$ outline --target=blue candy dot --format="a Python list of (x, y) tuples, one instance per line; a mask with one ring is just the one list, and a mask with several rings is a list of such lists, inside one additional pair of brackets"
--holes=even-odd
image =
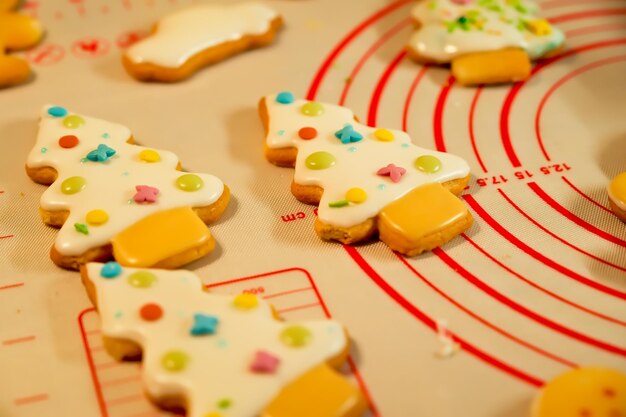
[(67, 115), (67, 110), (63, 107), (57, 106), (55, 106), (48, 109), (48, 114), (54, 117), (63, 117)]
[(116, 262), (111, 261), (104, 264), (100, 272), (100, 275), (104, 278), (111, 279), (109, 278), (114, 278), (120, 275), (122, 271), (122, 269), (120, 265)]
[(295, 99), (294, 94), (288, 91), (284, 91), (284, 92), (279, 93), (276, 98), (276, 102), (283, 104), (290, 104), (294, 102)]

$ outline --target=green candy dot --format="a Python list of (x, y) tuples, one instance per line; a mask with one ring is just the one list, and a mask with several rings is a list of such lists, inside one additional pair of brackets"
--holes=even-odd
[(173, 350), (166, 353), (161, 359), (161, 363), (164, 368), (170, 372), (179, 372), (184, 370), (187, 366), (190, 360), (189, 356), (185, 352)]
[(152, 273), (148, 271), (139, 271), (130, 275), (127, 279), (130, 285), (136, 288), (149, 288), (157, 281), (157, 277)]
[(301, 111), (304, 115), (310, 116), (312, 117), (319, 116), (323, 114), (325, 110), (322, 104), (315, 102), (308, 102), (302, 106)]
[(61, 190), (63, 194), (75, 194), (81, 191), (85, 188), (86, 184), (86, 179), (82, 177), (78, 176), (74, 176), (66, 179), (62, 182), (61, 186)]
[(63, 121), (63, 125), (67, 128), (71, 129), (75, 129), (80, 127), (85, 124), (85, 120), (80, 116), (76, 115), (72, 115), (65, 117)]
[(433, 156), (429, 155), (424, 155), (417, 158), (414, 163), (416, 168), (423, 172), (428, 173), (434, 173), (438, 172), (441, 168), (441, 161), (437, 158)]
[(285, 345), (296, 348), (305, 346), (311, 342), (312, 336), (311, 332), (307, 328), (296, 325), (285, 328), (281, 333), (280, 338)]
[(177, 178), (176, 182), (176, 186), (181, 190), (189, 192), (197, 191), (201, 189), (204, 184), (202, 179), (198, 175), (192, 174), (185, 174)]
[(306, 159), (305, 163), (308, 168), (314, 170), (321, 170), (329, 168), (335, 165), (336, 159), (332, 154), (322, 151), (311, 153)]
[(220, 400), (217, 403), (217, 407), (221, 409), (226, 409), (232, 406), (232, 400), (228, 398), (225, 398)]

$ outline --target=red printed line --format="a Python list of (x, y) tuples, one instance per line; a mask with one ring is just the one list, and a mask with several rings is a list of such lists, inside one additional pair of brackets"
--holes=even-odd
[(145, 397), (142, 392), (138, 394), (136, 394), (124, 397), (120, 397), (115, 399), (109, 400), (107, 400), (106, 404), (110, 407), (129, 403), (139, 401), (145, 398)]
[(315, 99), (321, 83), (332, 64), (342, 51), (360, 35), (364, 30), (395, 10), (407, 4), (411, 4), (414, 0), (400, 0), (392, 3), (370, 16), (358, 25), (340, 41), (327, 57), (318, 70), (311, 84), (306, 97), (309, 101)]
[(417, 88), (424, 76), (429, 67), (428, 65), (423, 65), (411, 85), (409, 89), (406, 97), (403, 111), (402, 124), (402, 129), (406, 132), (408, 132), (408, 115), (410, 110), (411, 102)]
[(0, 236), (0, 239), (6, 239), (14, 237), (14, 235), (7, 235), (3, 236)]
[(16, 288), (18, 288), (24, 286), (24, 283), (15, 283), (17, 284), (13, 284), (2, 286), (0, 286), (0, 291), (5, 290)]
[(614, 215), (613, 211), (596, 201), (576, 187), (574, 184), (569, 181), (566, 177), (562, 176), (563, 181), (567, 184), (575, 191), (583, 197), (598, 207), (607, 212)]
[[(406, 299), (385, 281), (367, 262), (354, 247), (344, 245), (343, 247), (349, 255), (367, 275), (373, 282), (402, 308), (432, 330), (437, 332), (437, 325), (435, 321), (420, 310)], [(467, 352), (494, 367), (531, 385), (538, 387), (542, 386), (545, 382), (538, 378), (514, 367), (498, 359), (483, 351), (451, 332), (451, 337)]]
[(459, 264), (440, 248), (436, 248), (432, 252), (437, 256), (453, 270), (477, 288), (504, 305), (537, 323), (580, 342), (614, 354), (626, 357), (626, 349), (607, 343), (583, 334), (551, 320), (521, 305), (489, 286)]
[(572, 368), (579, 367), (576, 363), (572, 362), (540, 348), (519, 338), (499, 327), (493, 324), (464, 306), (441, 290), (420, 273), (411, 265), (407, 261), (402, 255), (394, 252), (397, 258), (416, 276), (433, 290), (463, 312), (497, 333), (510, 340), (540, 355)]
[(140, 381), (142, 377), (138, 374), (131, 376), (122, 378), (114, 379), (102, 382), (101, 385), (103, 387), (107, 387), (120, 385), (132, 382)]
[[(94, 307), (83, 311), (78, 317), (78, 322), (88, 365), (90, 370), (90, 375), (92, 379), (101, 416), (104, 417), (109, 417), (108, 413), (102, 392), (101, 386), (96, 373), (96, 369), (91, 351), (89, 349), (89, 344), (87, 338), (88, 334), (94, 334), (93, 331), (87, 332), (85, 331), (82, 320), (85, 314), (95, 311)], [(100, 331), (96, 332), (100, 334)]]
[(446, 148), (443, 133), (443, 114), (447, 98), (450, 91), (455, 82), (455, 77), (450, 76), (441, 90), (437, 100), (434, 114), (433, 125), (436, 149), (441, 152), (446, 152)]
[(591, 280), (553, 261), (521, 241), (500, 224), (483, 209), (471, 195), (464, 195), (464, 199), (473, 210), (490, 226), (503, 237), (528, 255), (554, 270), (582, 284), (595, 289), (608, 295), (624, 300), (626, 300), (626, 293)]
[(289, 295), (301, 292), (313, 290), (313, 288), (311, 287), (304, 287), (306, 288), (302, 288), (291, 290), (275, 293), (268, 295), (263, 296), (262, 298), (265, 299), (270, 299), (282, 296)]
[(568, 210), (553, 199), (542, 189), (534, 182), (531, 182), (527, 184), (538, 196), (559, 213), (586, 230), (610, 242), (626, 248), (626, 241), (616, 237), (596, 227), (585, 221)]
[(284, 273), (293, 272), (302, 272), (307, 278), (311, 282), (313, 281), (311, 275), (307, 270), (300, 268), (295, 267), (266, 273), (260, 274), (224, 281), (219, 282), (206, 285), (207, 288), (213, 288), (233, 284), (271, 276), (278, 276)]
[(470, 139), (473, 151), (475, 155), (480, 166), (484, 173), (488, 172), (481, 158), (476, 144), (474, 126), (474, 122), (475, 112), (477, 105), (478, 101), (483, 90), (483, 86), (482, 85), (476, 88), (476, 92), (473, 99), (470, 107), (469, 118), (469, 129)]
[(598, 25), (580, 28), (573, 29), (565, 32), (565, 37), (568, 38), (585, 35), (602, 32), (614, 30), (621, 30), (626, 29), (626, 25), (622, 24), (605, 24), (601, 25)]
[(32, 396), (16, 398), (13, 403), (17, 406), (21, 406), (48, 400), (49, 398), (48, 394), (38, 394), (36, 395), (32, 395)]
[(392, 74), (396, 68), (404, 59), (407, 55), (407, 51), (403, 49), (390, 63), (381, 77), (371, 97), (368, 115), (368, 125), (372, 127), (376, 126), (377, 120), (377, 113), (382, 95)]
[[(601, 0), (594, 0), (592, 3), (588, 0), (554, 0), (541, 3), (541, 9), (546, 10), (552, 8), (568, 6), (576, 5), (580, 4), (593, 4), (603, 1)], [(619, 2), (624, 0), (604, 0), (604, 2), (618, 1)]]
[(360, 387), (368, 403), (371, 412), (373, 417), (381, 417), (378, 410), (368, 389), (356, 365), (351, 356), (348, 356), (347, 361), (351, 371)]
[(279, 314), (305, 309), (315, 307), (320, 305), (320, 303), (319, 302), (315, 302), (313, 303), (307, 304), (286, 308), (279, 310), (277, 310)]
[(574, 308), (599, 318), (622, 326), (626, 326), (626, 322), (605, 315), (580, 305), (564, 298), (555, 293), (548, 290), (547, 289), (536, 284), (510, 268), (495, 258), (468, 236), (462, 233), (462, 237), (466, 240), (480, 252), (489, 259), (508, 272), (512, 275), (534, 288), (549, 296)]
[(552, 23), (557, 24), (574, 20), (593, 18), (598, 17), (611, 16), (626, 15), (626, 8), (617, 8), (613, 9), (589, 10), (567, 14), (547, 19)]
[(27, 336), (18, 338), (4, 340), (2, 343), (3, 345), (8, 346), (17, 344), (21, 343), (30, 342), (36, 340), (36, 336), (32, 335), (31, 336)]
[(360, 72), (363, 66), (380, 47), (401, 30), (410, 25), (412, 19), (408, 18), (395, 25), (381, 36), (366, 52), (360, 59), (350, 74), (348, 80), (349, 80), (345, 85), (339, 101), (339, 105), (343, 106), (346, 100), (349, 91), (355, 79)]

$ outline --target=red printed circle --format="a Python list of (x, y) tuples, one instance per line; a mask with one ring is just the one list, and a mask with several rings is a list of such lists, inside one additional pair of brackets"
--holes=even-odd
[(69, 149), (74, 147), (78, 145), (79, 141), (79, 139), (74, 135), (65, 135), (60, 138), (58, 142), (61, 147), (64, 148)]
[(317, 137), (317, 133), (318, 133), (316, 129), (312, 127), (304, 127), (300, 129), (298, 133), (300, 138), (307, 140), (313, 139)]
[(163, 315), (163, 311), (161, 307), (157, 304), (153, 303), (149, 303), (142, 306), (140, 310), (140, 315), (143, 320), (148, 321), (156, 321), (160, 319)]

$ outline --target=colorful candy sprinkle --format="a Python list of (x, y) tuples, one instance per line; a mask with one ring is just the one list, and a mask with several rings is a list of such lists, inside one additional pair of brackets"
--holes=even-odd
[(176, 179), (176, 186), (181, 190), (189, 192), (197, 191), (201, 189), (204, 184), (202, 179), (198, 175), (192, 174), (184, 174)]
[(363, 139), (363, 135), (355, 131), (353, 126), (350, 124), (346, 124), (343, 128), (335, 133), (335, 137), (341, 140), (342, 144), (347, 144), (360, 141)]
[(109, 217), (106, 211), (100, 209), (96, 209), (88, 212), (85, 218), (86, 222), (90, 225), (97, 226), (104, 224), (108, 221)]
[(380, 128), (381, 129), (377, 129), (374, 133), (374, 136), (377, 140), (385, 142), (389, 142), (394, 140), (395, 136), (392, 132), (386, 129)]
[(310, 169), (315, 170), (321, 170), (329, 168), (335, 165), (336, 159), (333, 155), (327, 152), (323, 151), (319, 151), (311, 154), (307, 157), (305, 161), (305, 165)]
[(312, 127), (304, 127), (299, 130), (298, 134), (301, 139), (306, 140), (310, 140), (316, 138), (318, 133), (316, 129)]
[(217, 402), (217, 407), (221, 409), (225, 409), (230, 408), (232, 404), (232, 400), (228, 398), (223, 398)]
[(80, 127), (85, 124), (84, 120), (81, 116), (75, 115), (64, 117), (63, 124), (66, 128), (73, 129), (75, 129)]
[(187, 367), (190, 360), (189, 356), (185, 352), (176, 350), (172, 350), (163, 355), (161, 359), (161, 364), (167, 371), (172, 372), (178, 372), (182, 371)]
[(256, 308), (258, 305), (258, 298), (255, 294), (247, 293), (243, 293), (238, 295), (234, 298), (233, 303), (235, 307), (241, 310), (250, 310)]
[(348, 206), (350, 202), (346, 199), (341, 199), (343, 200), (332, 201), (334, 202), (329, 202), (328, 205), (331, 208), (339, 208), (343, 207)]
[(85, 178), (80, 176), (75, 176), (65, 179), (61, 184), (61, 189), (62, 193), (68, 195), (75, 194), (81, 191), (85, 188), (87, 183)]
[(294, 102), (295, 98), (294, 94), (291, 92), (287, 91), (283, 91), (278, 94), (275, 101), (281, 104), (290, 104)]
[(158, 304), (154, 303), (147, 303), (149, 304), (144, 304), (141, 308), (139, 312), (141, 318), (146, 321), (156, 321), (160, 319), (163, 315), (163, 310)]
[(345, 197), (349, 202), (358, 204), (363, 202), (367, 200), (367, 195), (366, 191), (361, 188), (356, 187), (350, 189), (346, 192)]
[(537, 19), (535, 20), (525, 21), (524, 23), (528, 31), (537, 36), (546, 36), (552, 34), (552, 28), (550, 24), (547, 20), (543, 19)]
[(148, 149), (144, 150), (142, 150), (139, 154), (139, 159), (145, 162), (152, 163), (161, 161), (160, 160), (160, 154), (156, 151)]
[(416, 168), (423, 172), (428, 173), (435, 173), (441, 169), (441, 161), (434, 156), (430, 155), (424, 155), (419, 157), (415, 160), (415, 164)]
[(217, 317), (200, 313), (196, 313), (194, 316), (194, 322), (190, 331), (190, 335), (197, 336), (210, 334), (214, 334), (219, 323), (219, 319)]
[(55, 106), (48, 109), (48, 113), (50, 116), (57, 117), (62, 117), (68, 114), (67, 110), (63, 107), (57, 106)]
[(78, 145), (79, 141), (79, 139), (74, 135), (64, 135), (66, 136), (62, 136), (59, 140), (58, 143), (60, 147), (68, 149), (73, 148)]
[(87, 235), (89, 234), (88, 226), (85, 224), (79, 223), (75, 223), (74, 225), (75, 229), (77, 232), (82, 234)]
[(381, 168), (377, 171), (377, 175), (382, 176), (389, 176), (392, 182), (396, 183), (400, 181), (402, 177), (406, 172), (406, 168), (398, 167), (393, 164), (389, 164), (385, 167)]
[(159, 192), (159, 188), (153, 187), (146, 185), (137, 185), (135, 188), (137, 192), (132, 199), (137, 203), (152, 203), (156, 202)]
[(147, 271), (137, 271), (130, 275), (127, 279), (128, 283), (132, 286), (136, 288), (148, 288), (152, 287), (157, 280), (156, 275), (151, 272)]
[(268, 352), (261, 350), (256, 351), (249, 368), (252, 372), (259, 373), (274, 373), (280, 363), (280, 359), (276, 356)]
[(211, 412), (207, 414), (202, 417), (222, 417), (224, 416), (220, 413), (216, 412)]
[(111, 261), (104, 264), (101, 269), (100, 274), (103, 278), (108, 278), (108, 279), (117, 277), (118, 276), (122, 273), (122, 268), (117, 262)]
[(301, 111), (304, 115), (311, 116), (311, 117), (320, 116), (324, 113), (325, 110), (322, 104), (315, 102), (308, 102), (302, 106)]
[(310, 343), (313, 336), (311, 332), (306, 328), (302, 326), (297, 325), (293, 325), (286, 328), (281, 332), (280, 337), (281, 341), (286, 345), (292, 347), (297, 348), (305, 346)]
[(104, 162), (116, 154), (116, 151), (104, 144), (99, 144), (97, 149), (93, 150), (88, 153), (86, 157), (89, 161), (98, 162)]

